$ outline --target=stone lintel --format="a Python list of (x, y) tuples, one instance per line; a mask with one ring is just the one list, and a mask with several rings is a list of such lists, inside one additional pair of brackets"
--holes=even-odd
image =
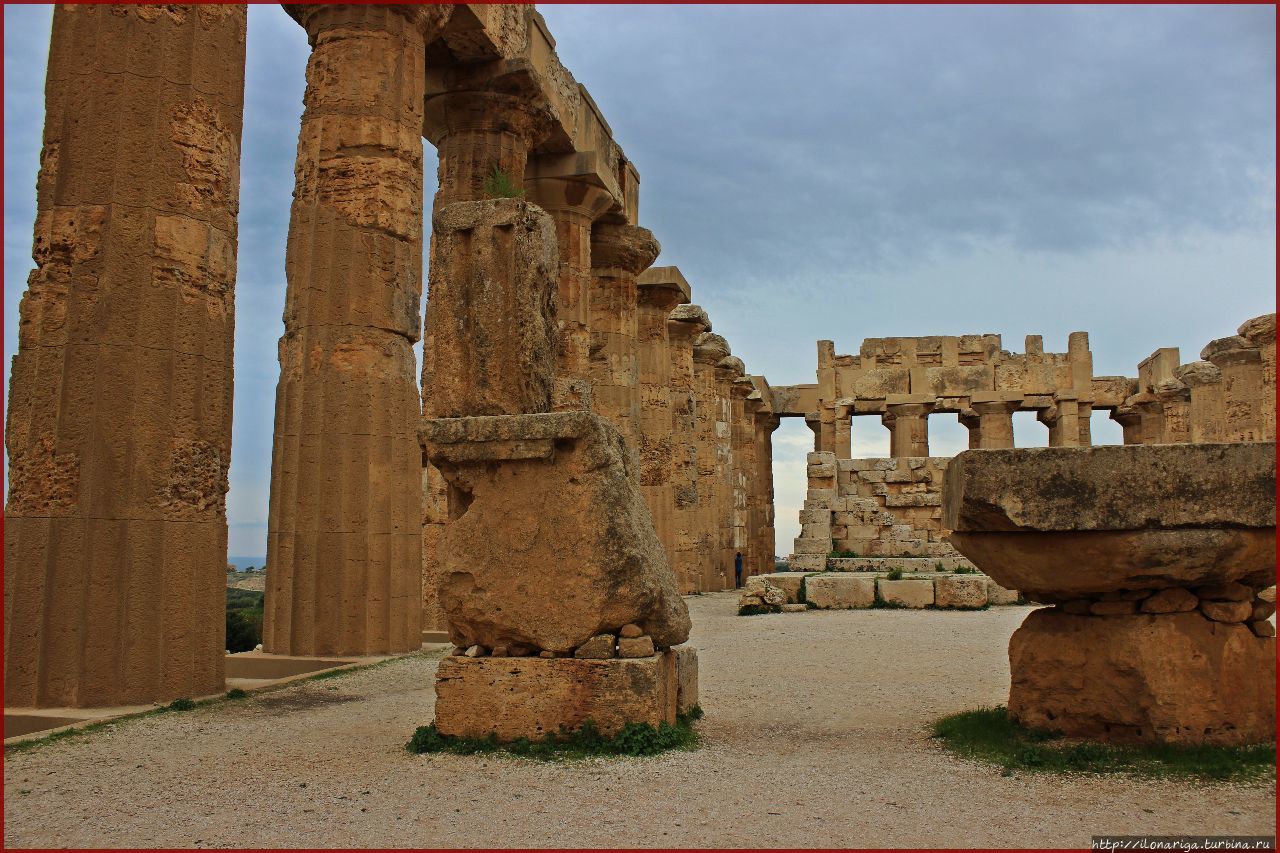
[(1137, 392), (1137, 379), (1120, 376), (1096, 376), (1092, 378), (1091, 389), (1094, 408), (1105, 409), (1111, 409), (1123, 404), (1126, 399)]
[(994, 402), (1009, 403), (1016, 403), (1020, 404), (1023, 400), (1024, 396), (1021, 392), (1013, 391), (1002, 391), (998, 392), (980, 392), (970, 395), (970, 405), (982, 403), (990, 403)]
[(933, 404), (936, 400), (936, 396), (927, 394), (888, 394), (884, 399), (884, 403), (888, 406), (908, 404)]
[(423, 419), (419, 429), (419, 442), (431, 458), (453, 461), (511, 460), (519, 459), (550, 458), (549, 450), (555, 440), (583, 438), (593, 430), (593, 414), (580, 411), (567, 411), (535, 414)]
[(696, 705), (697, 657), (692, 647), (677, 647), (645, 658), (611, 659), (480, 657), (449, 656), (442, 660), (436, 674), (436, 727), (444, 735), (483, 738), (494, 732), (500, 741), (508, 742), (522, 737), (538, 741), (565, 728), (576, 729), (589, 718), (604, 735), (612, 735), (628, 723), (675, 724), (678, 710)]

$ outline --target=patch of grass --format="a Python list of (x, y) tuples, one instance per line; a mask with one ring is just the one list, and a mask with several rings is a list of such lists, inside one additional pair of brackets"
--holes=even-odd
[(765, 605), (745, 605), (738, 608), (738, 615), (742, 616), (759, 615), (765, 614), (771, 612)]
[(1263, 777), (1275, 769), (1275, 744), (1240, 746), (1181, 746), (1161, 744), (1120, 746), (1068, 739), (1054, 733), (1026, 728), (1014, 721), (1002, 705), (951, 715), (935, 722), (932, 735), (955, 755), (999, 766), (1007, 776), (1015, 771), (1061, 773), (1125, 774), (1149, 778), (1176, 778), (1215, 781), (1247, 781)]
[(239, 688), (234, 688), (225, 693), (225, 698), (229, 700), (237, 700), (245, 698), (249, 695), (247, 692)]
[(976, 568), (969, 566), (960, 566), (953, 570), (953, 574), (976, 574), (977, 572)]
[(525, 193), (524, 189), (515, 186), (507, 174), (495, 165), (492, 170), (484, 179), (482, 189), (485, 194), (492, 198), (522, 198)]
[(875, 588), (873, 601), (869, 609), (904, 609), (904, 605), (898, 602), (894, 602), (886, 601), (882, 596), (877, 583)]
[(886, 578), (888, 580), (901, 580), (905, 574), (901, 567), (896, 567), (889, 571)]
[(503, 752), (511, 755), (539, 760), (564, 760), (606, 756), (613, 757), (625, 756), (636, 757), (653, 755), (670, 750), (691, 750), (698, 745), (698, 737), (691, 724), (704, 716), (700, 706), (694, 706), (689, 712), (678, 716), (676, 724), (661, 723), (656, 728), (646, 723), (629, 723), (612, 736), (604, 736), (593, 721), (585, 720), (577, 730), (562, 729), (559, 734), (550, 733), (541, 741), (519, 738), (508, 743), (501, 743), (494, 732), (483, 738), (467, 738), (440, 734), (433, 723), (417, 729), (405, 747), (409, 752), (417, 754), (445, 752), (460, 755)]
[(182, 712), (194, 709), (198, 704), (192, 700), (184, 697), (176, 699), (167, 706), (167, 710)]

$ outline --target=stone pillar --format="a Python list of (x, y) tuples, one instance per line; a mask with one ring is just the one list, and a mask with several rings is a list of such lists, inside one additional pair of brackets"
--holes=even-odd
[(822, 442), (821, 415), (816, 412), (811, 412), (804, 415), (805, 425), (812, 431), (814, 438), (814, 452), (821, 452)]
[(1260, 428), (1260, 439), (1270, 441), (1275, 439), (1276, 395), (1277, 380), (1276, 373), (1276, 315), (1271, 313), (1247, 321), (1239, 327), (1238, 334), (1251, 342), (1259, 350), (1261, 363)]
[(977, 414), (980, 421), (980, 448), (985, 449), (1005, 449), (1014, 447), (1012, 414), (1019, 409), (1019, 403), (1012, 401), (991, 401), (973, 400), (970, 405)]
[(1225, 429), (1225, 408), (1221, 386), (1222, 378), (1221, 371), (1209, 361), (1197, 361), (1177, 368), (1176, 377), (1190, 390), (1189, 419), (1190, 443), (1214, 443), (1224, 441)]
[(592, 284), (591, 237), (593, 223), (606, 212), (612, 201), (611, 195), (602, 188), (584, 181), (561, 178), (538, 178), (529, 182), (530, 199), (550, 214), (555, 224), (560, 260), (558, 286), (557, 321), (558, 326), (557, 365), (553, 405), (554, 410), (591, 410), (590, 367), (590, 326), (589, 295)]
[(20, 307), (18, 351), (13, 361), (5, 439), (10, 461), (4, 544), (5, 704), (12, 707), (101, 706), (151, 703), (221, 692), (224, 688), (225, 495), (231, 444), (233, 305), (246, 20), (244, 6), (58, 6), (53, 13), (32, 271)]
[(928, 432), (928, 416), (933, 406), (923, 403), (898, 403), (886, 405), (886, 413), (882, 420), (891, 432), (890, 457), (929, 457)]
[[(743, 560), (743, 576), (748, 573), (753, 554), (752, 508), (754, 504), (754, 481), (756, 472), (753, 415), (759, 396), (744, 367), (743, 372), (732, 380), (730, 387), (730, 432), (731, 440), (729, 464), (730, 511), (729, 520), (730, 541), (726, 554), (727, 587), (736, 587), (736, 557), (740, 554)], [(740, 359), (732, 358), (738, 367), (742, 365)], [(754, 393), (755, 401), (750, 399)]]
[(971, 408), (965, 408), (957, 414), (958, 420), (968, 431), (968, 449), (974, 449), (981, 448), (981, 419), (977, 412)]
[(675, 557), (673, 565), (682, 594), (701, 591), (701, 571), (710, 557), (704, 533), (701, 498), (712, 486), (700, 476), (700, 453), (705, 452), (702, 446), (701, 418), (704, 414), (698, 399), (694, 373), (694, 341), (712, 326), (704, 310), (696, 305), (681, 305), (672, 311), (668, 323), (671, 399), (671, 434), (675, 442), (672, 454), (672, 479), (675, 521)]
[(263, 637), (267, 652), (298, 655), (381, 654), (417, 649), (421, 644), (422, 488), (417, 431), (419, 400), (414, 374), (422, 266), (422, 139), (425, 39), (442, 28), (451, 7), (376, 5), (288, 6), (288, 11), (306, 28), (311, 46), (286, 262), (285, 333), (281, 340), (268, 540), (268, 580)]
[(728, 345), (722, 336), (705, 331), (695, 339), (693, 352), (696, 404), (699, 536), (705, 550), (700, 565), (700, 591), (715, 591), (723, 588), (724, 571), (722, 533), (726, 507), (725, 488), (725, 462), (722, 452), (722, 442), (728, 439), (727, 389), (717, 374), (719, 361), (732, 355)]
[(1261, 441), (1264, 429), (1262, 409), (1264, 392), (1262, 386), (1263, 369), (1261, 351), (1243, 336), (1232, 336), (1213, 341), (1205, 347), (1201, 354), (1202, 359), (1210, 361), (1221, 370), (1225, 417), (1224, 441)]
[(762, 503), (760, 510), (761, 521), (757, 536), (756, 561), (750, 574), (764, 574), (773, 572), (775, 564), (776, 546), (775, 500), (772, 461), (772, 434), (780, 426), (780, 419), (771, 412), (760, 412), (755, 415), (755, 435), (757, 462), (759, 469), (756, 491)]
[(1160, 424), (1161, 428), (1159, 443), (1186, 443), (1191, 441), (1190, 420), (1190, 388), (1176, 378), (1169, 378), (1158, 383), (1153, 390), (1161, 410)]
[(428, 137), (437, 148), (439, 187), (433, 207), (438, 211), (450, 203), (522, 194), (529, 151), (550, 132), (550, 119), (544, 105), (529, 95), (483, 90), (452, 91), (434, 96), (426, 103), (425, 128)]
[(1078, 438), (1079, 446), (1092, 446), (1091, 429), (1092, 402), (1077, 401), (1077, 414)]
[(1049, 409), (1037, 411), (1037, 419), (1047, 426), (1049, 434), (1049, 447), (1069, 446), (1080, 446), (1081, 432), (1079, 421), (1079, 409), (1077, 400), (1069, 395), (1056, 395), (1054, 405)]
[(592, 280), (589, 296), (590, 324), (590, 373), (595, 411), (611, 420), (622, 434), (629, 448), (638, 454), (640, 429), (640, 403), (637, 349), (637, 277), (658, 257), (660, 246), (649, 230), (637, 226), (600, 221), (593, 227), (591, 245)]
[(851, 406), (836, 406), (836, 418), (834, 424), (834, 446), (833, 451), (838, 459), (852, 459), (851, 422), (852, 413)]
[(668, 323), (671, 312), (677, 305), (689, 303), (689, 286), (674, 267), (649, 269), (638, 278), (637, 321), (640, 407), (639, 420), (639, 483), (654, 520), (654, 525), (671, 565), (676, 563), (675, 498), (673, 484), (673, 461), (678, 440), (672, 431), (673, 418)]

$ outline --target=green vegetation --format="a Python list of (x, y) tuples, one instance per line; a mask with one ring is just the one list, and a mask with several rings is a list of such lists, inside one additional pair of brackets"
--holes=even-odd
[(229, 700), (237, 700), (245, 698), (249, 695), (247, 692), (239, 688), (234, 688), (225, 693), (225, 698)]
[(259, 591), (228, 588), (226, 592), (226, 649), (233, 653), (253, 650), (262, 640), (263, 607), (264, 593)]
[(524, 196), (524, 189), (513, 185), (508, 175), (495, 165), (490, 173), (486, 176), (482, 185), (483, 193), (492, 198), (519, 198)]
[(407, 751), (418, 754), (446, 752), (459, 755), (502, 752), (521, 757), (542, 760), (578, 759), (603, 756), (649, 756), (670, 750), (691, 750), (697, 746), (698, 738), (692, 724), (704, 714), (699, 706), (695, 706), (686, 714), (679, 715), (675, 726), (664, 722), (655, 727), (645, 723), (629, 723), (611, 737), (602, 735), (593, 721), (585, 720), (577, 730), (562, 729), (559, 734), (549, 733), (541, 742), (520, 738), (508, 743), (500, 743), (495, 732), (484, 738), (467, 738), (440, 734), (433, 723), (418, 728), (406, 746)]
[(765, 605), (745, 605), (738, 608), (738, 615), (742, 616), (757, 615), (765, 614), (771, 612)]
[(960, 566), (953, 570), (953, 574), (976, 574), (977, 572), (976, 568), (969, 566)]
[(851, 550), (846, 549), (844, 550), (832, 550), (829, 555), (829, 558), (854, 558), (859, 557), (857, 553)]
[(895, 567), (887, 573), (886, 580), (901, 580), (905, 574), (901, 567)]
[(1126, 774), (1154, 778), (1190, 778), (1219, 781), (1240, 781), (1261, 778), (1275, 769), (1275, 744), (1243, 746), (1180, 746), (1157, 744), (1137, 746), (1116, 746), (1064, 738), (1054, 733), (1025, 728), (1010, 718), (1005, 707), (997, 706), (948, 716), (934, 723), (932, 736), (956, 755), (1000, 766), (1007, 776), (1016, 771), (1062, 773)]
[(167, 710), (180, 712), (192, 710), (198, 704), (189, 698), (177, 698), (167, 706)]

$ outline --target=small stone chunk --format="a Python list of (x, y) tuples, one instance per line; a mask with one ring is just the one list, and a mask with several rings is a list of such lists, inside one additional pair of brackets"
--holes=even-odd
[(761, 598), (765, 605), (778, 606), (787, 603), (787, 596), (785, 591), (778, 587), (766, 583), (760, 595)]
[(521, 644), (512, 644), (509, 649), (509, 655), (515, 657), (526, 657), (534, 655), (538, 650), (529, 646)]
[(466, 649), (464, 656), (473, 658), (485, 656), (487, 652), (484, 647), (478, 644), (475, 644)]
[(757, 595), (742, 595), (739, 600), (739, 607), (754, 606), (759, 606), (763, 605), (763, 601), (761, 597)]
[(1264, 620), (1253, 620), (1248, 623), (1250, 630), (1257, 636), (1263, 638), (1267, 638), (1276, 636), (1276, 628), (1270, 621)]
[(1276, 586), (1271, 586), (1271, 587), (1264, 589), (1259, 592), (1257, 597), (1267, 602), (1276, 603)]
[(1132, 601), (1122, 601), (1102, 601), (1094, 602), (1090, 608), (1090, 614), (1097, 616), (1118, 616), (1131, 615), (1135, 613), (1137, 609), (1137, 604)]
[(1276, 606), (1274, 602), (1270, 602), (1260, 599), (1256, 599), (1253, 604), (1252, 614), (1250, 618), (1255, 621), (1269, 619), (1276, 611)]
[(1209, 619), (1220, 622), (1242, 622), (1250, 618), (1252, 611), (1252, 604), (1248, 601), (1205, 601), (1201, 600), (1200, 610)]
[(1197, 597), (1188, 590), (1179, 586), (1159, 591), (1143, 602), (1140, 609), (1143, 613), (1162, 614), (1188, 612), (1195, 609), (1199, 603)]
[(1089, 599), (1074, 599), (1058, 605), (1058, 609), (1066, 613), (1074, 615), (1089, 615), (1094, 602)]
[(496, 657), (504, 657), (509, 656), (509, 646), (504, 645), (494, 646), (489, 655)]
[(457, 656), (463, 656), (466, 651), (466, 647), (454, 645), (450, 651), (450, 655)]
[(781, 612), (787, 613), (794, 612), (805, 612), (808, 608), (806, 604), (792, 603), (780, 605)]
[(615, 636), (611, 634), (600, 634), (592, 637), (575, 651), (574, 657), (581, 659), (608, 659), (614, 657)]
[(632, 639), (638, 638), (644, 636), (644, 631), (637, 625), (633, 623), (629, 623), (621, 628), (618, 635), (623, 638)]
[(636, 638), (623, 638), (618, 641), (618, 656), (624, 658), (632, 658), (649, 657), (655, 654), (655, 648), (651, 637), (646, 635)]
[(539, 652), (539, 657), (546, 659), (556, 658), (555, 652), (548, 650), (543, 650)]
[(1254, 595), (1252, 590), (1237, 581), (1229, 583), (1197, 587), (1194, 591), (1201, 600), (1218, 601), (1249, 601), (1253, 599)]

